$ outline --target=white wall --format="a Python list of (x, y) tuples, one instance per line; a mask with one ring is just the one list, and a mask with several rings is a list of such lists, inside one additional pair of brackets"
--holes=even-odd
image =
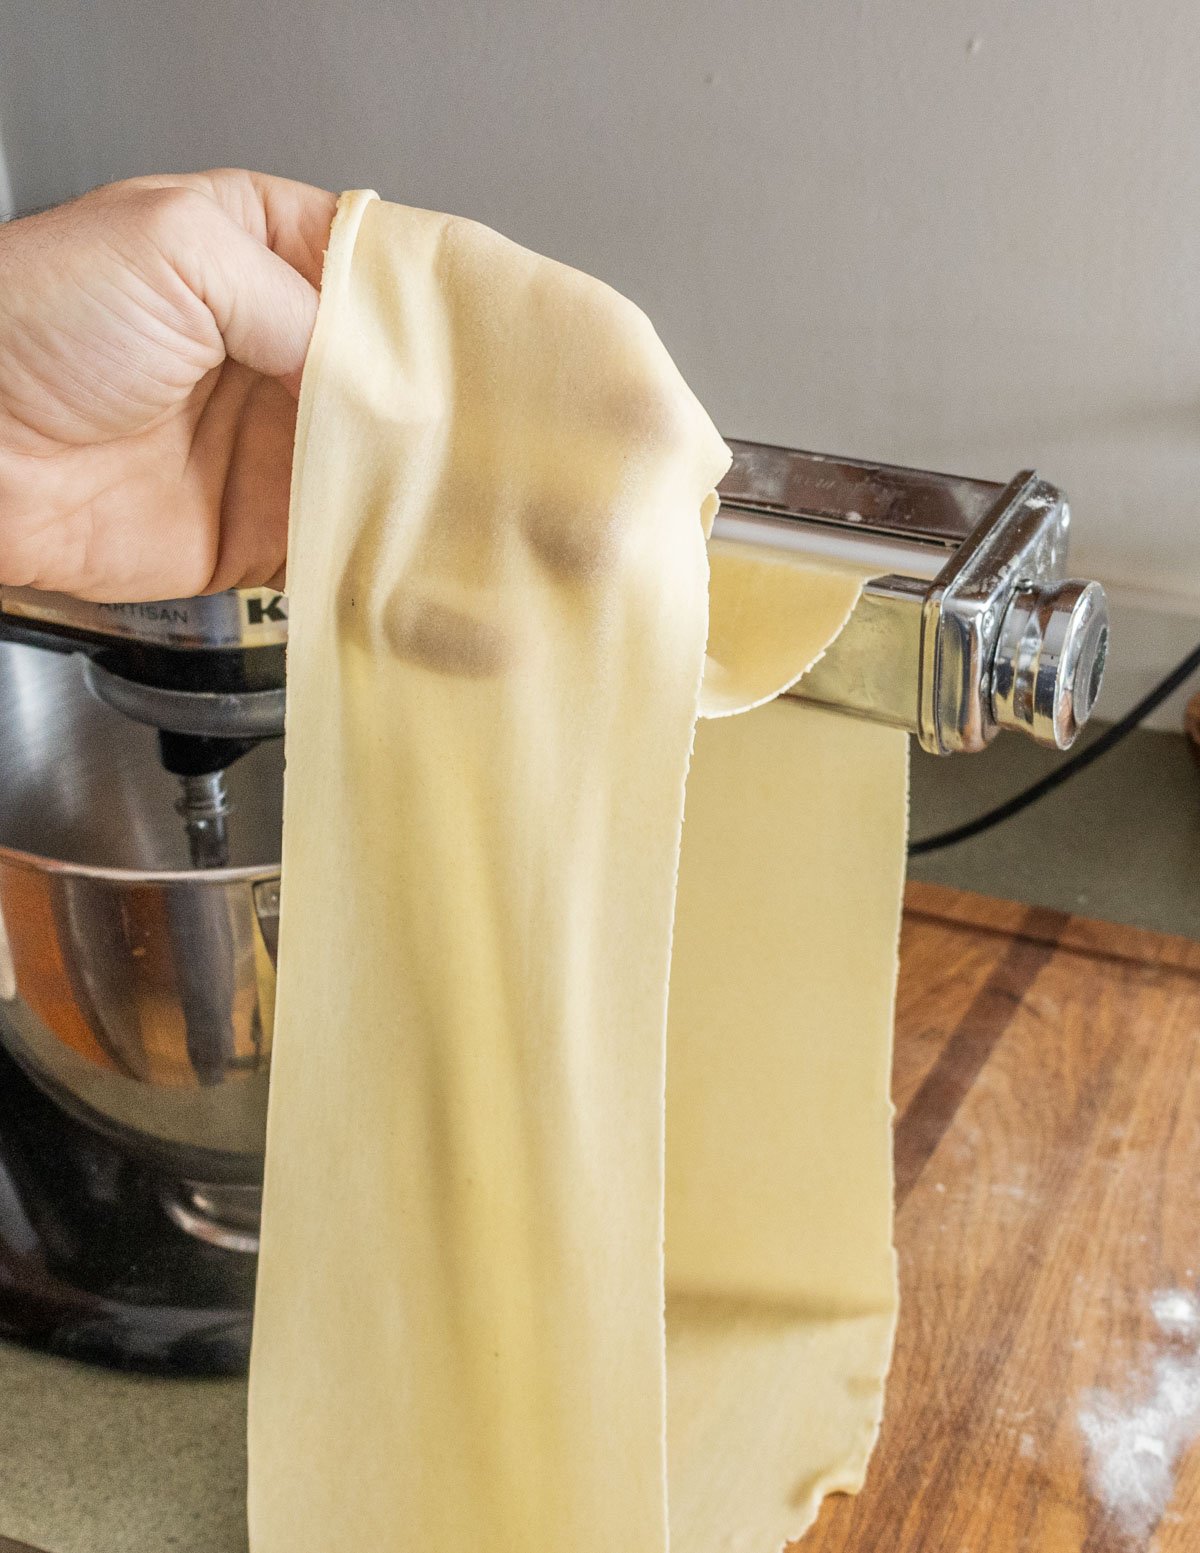
[(598, 273), (641, 302), (725, 432), (1004, 478), (1029, 463), (1069, 490), (1077, 517), (1075, 567), (1133, 592), (1123, 615), (1153, 661), (1142, 615), (1159, 607), (1200, 626), (1200, 7), (1182, 0), (674, 0), (507, 0), (503, 5), (424, 0), (28, 0), (0, 34), (0, 112), (17, 207), (40, 204), (120, 174), (239, 162), (477, 216), (523, 242)]

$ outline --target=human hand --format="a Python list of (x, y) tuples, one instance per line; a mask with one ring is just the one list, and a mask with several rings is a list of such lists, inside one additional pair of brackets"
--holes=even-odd
[(282, 582), (296, 397), (316, 311), (321, 266), (336, 197), (307, 185), (244, 171), (223, 170), (197, 175), (139, 178), (102, 187), (66, 205), (0, 226), (0, 584), (34, 586), (98, 600), (137, 601)]

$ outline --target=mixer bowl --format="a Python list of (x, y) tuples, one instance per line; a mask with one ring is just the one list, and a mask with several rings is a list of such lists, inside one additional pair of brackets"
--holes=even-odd
[(200, 871), (190, 868), (176, 780), (159, 765), (155, 733), (98, 702), (84, 686), (81, 659), (23, 646), (0, 645), (0, 1042), (63, 1107), (138, 1158), (186, 1181), (253, 1185), (261, 1176), (275, 980), (282, 789), (282, 743), (262, 744), (230, 768), (230, 867)]

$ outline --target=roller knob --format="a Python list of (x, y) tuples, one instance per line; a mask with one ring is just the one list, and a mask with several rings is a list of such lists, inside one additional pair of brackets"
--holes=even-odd
[(1101, 688), (1108, 643), (1108, 608), (1103, 588), (1096, 582), (1068, 580), (1049, 587), (1021, 586), (1012, 595), (1001, 624), (992, 669), (991, 701), (993, 718), (998, 726), (1023, 731), (1045, 747), (1067, 750), (1091, 714)]

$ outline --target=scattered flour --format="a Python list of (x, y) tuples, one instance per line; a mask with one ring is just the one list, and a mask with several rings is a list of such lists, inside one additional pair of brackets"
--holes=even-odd
[(1183, 1452), (1200, 1433), (1200, 1303), (1187, 1291), (1173, 1289), (1156, 1292), (1150, 1308), (1163, 1335), (1173, 1340), (1171, 1351), (1159, 1355), (1138, 1390), (1149, 1391), (1139, 1399), (1100, 1389), (1085, 1394), (1077, 1423), (1088, 1448), (1092, 1491), (1128, 1540), (1142, 1546), (1166, 1511), (1173, 1493), (1175, 1468)]
[(1158, 1290), (1151, 1302), (1151, 1310), (1161, 1330), (1168, 1336), (1188, 1337), (1200, 1333), (1200, 1304), (1192, 1294), (1182, 1289)]

